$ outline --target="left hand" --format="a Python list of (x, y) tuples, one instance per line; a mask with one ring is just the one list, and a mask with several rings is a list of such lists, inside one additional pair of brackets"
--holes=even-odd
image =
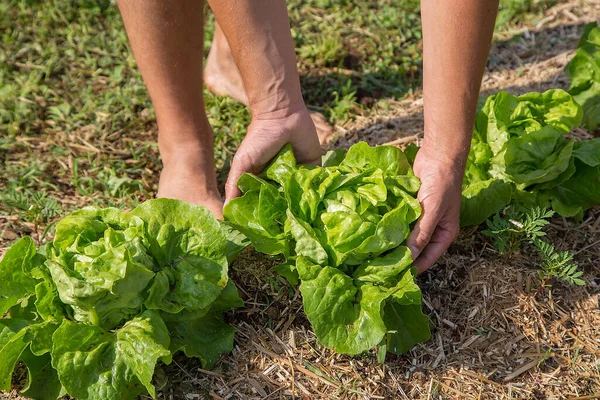
[(275, 115), (261, 114), (253, 118), (246, 135), (234, 157), (225, 187), (226, 195), (225, 203), (242, 194), (237, 186), (238, 180), (242, 174), (247, 172), (257, 174), (276, 156), (286, 143), (291, 143), (298, 163), (311, 164), (320, 164), (322, 152), (314, 123), (307, 109), (303, 105), (296, 111), (279, 113)]
[(460, 210), (462, 180), (464, 172), (464, 167), (461, 161), (444, 160), (440, 155), (440, 149), (429, 148), (424, 145), (417, 154), (413, 167), (415, 174), (421, 181), (421, 186), (417, 197), (422, 207), (422, 214), (408, 240), (407, 245), (411, 250), (415, 266), (418, 268), (418, 272), (422, 273), (433, 265), (448, 248), (458, 235)]

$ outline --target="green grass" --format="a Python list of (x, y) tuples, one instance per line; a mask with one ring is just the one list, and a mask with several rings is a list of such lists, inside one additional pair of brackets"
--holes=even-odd
[[(0, 178), (0, 190), (23, 192), (44, 190), (61, 203), (65, 210), (87, 204), (131, 206), (155, 193), (160, 165), (155, 138), (156, 128), (151, 103), (130, 51), (126, 35), (117, 8), (109, 1), (65, 1), (5, 0), (0, 5), (1, 52), (0, 57), (0, 162), (4, 167)], [(304, 95), (309, 107), (322, 111), (333, 124), (342, 124), (358, 114), (366, 114), (383, 109), (390, 98), (400, 98), (420, 86), (421, 54), (421, 31), (418, 0), (372, 0), (357, 2), (346, 0), (292, 0), (288, 2)], [(228, 98), (218, 97), (206, 91), (206, 106), (210, 121), (215, 130), (215, 152), (217, 169), (226, 164), (243, 138), (250, 116), (245, 107)], [(548, 2), (504, 0), (498, 29), (508, 29), (512, 23), (537, 17)], [(210, 45), (213, 29), (212, 15), (207, 11), (206, 51)]]

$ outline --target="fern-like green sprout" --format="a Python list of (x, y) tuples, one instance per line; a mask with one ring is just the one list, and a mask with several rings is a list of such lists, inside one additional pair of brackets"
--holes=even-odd
[(584, 285), (585, 283), (581, 277), (584, 273), (578, 270), (577, 266), (573, 261), (573, 255), (567, 251), (557, 251), (555, 247), (542, 239), (546, 234), (543, 230), (549, 223), (548, 219), (554, 215), (553, 211), (536, 207), (522, 211), (517, 211), (510, 206), (503, 214), (497, 213), (493, 218), (486, 221), (488, 229), (482, 232), (491, 238), (496, 248), (503, 254), (511, 254), (518, 250), (523, 243), (529, 243), (534, 246), (542, 260), (538, 274), (542, 283), (536, 294), (537, 295), (548, 283), (553, 278), (559, 279), (573, 285)]
[[(0, 194), (0, 203), (5, 207), (16, 211), (21, 219), (34, 224), (34, 232), (37, 237), (38, 243), (41, 242), (51, 227), (50, 221), (59, 214), (61, 210), (59, 205), (56, 200), (52, 198), (48, 198), (46, 192), (34, 192), (29, 190), (21, 191), (13, 190)], [(41, 233), (37, 231), (41, 224), (46, 225), (46, 229)]]
[(486, 220), (488, 229), (483, 231), (484, 234), (492, 238), (497, 249), (503, 254), (512, 254), (520, 247), (522, 243), (545, 236), (545, 233), (542, 229), (549, 224), (548, 219), (554, 215), (553, 211), (536, 207), (524, 212), (515, 211), (511, 206), (505, 212), (503, 217), (499, 212), (491, 219)]
[(541, 265), (541, 269), (538, 273), (542, 282), (547, 283), (550, 279), (555, 278), (562, 280), (573, 285), (583, 285), (586, 283), (580, 278), (584, 273), (578, 270), (577, 266), (573, 261), (573, 255), (567, 251), (562, 251), (558, 252), (553, 245), (544, 241), (535, 238), (532, 242), (538, 251), (543, 261)]

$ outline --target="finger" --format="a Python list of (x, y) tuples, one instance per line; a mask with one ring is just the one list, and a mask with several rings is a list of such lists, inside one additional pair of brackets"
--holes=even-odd
[(229, 174), (225, 186), (225, 204), (226, 204), (233, 199), (241, 195), (241, 192), (236, 184), (243, 173), (248, 172), (251, 163), (246, 153), (241, 149), (234, 155)]
[(413, 260), (416, 260), (429, 242), (437, 227), (438, 223), (441, 218), (437, 212), (427, 211), (425, 207), (423, 207), (423, 213), (417, 222), (407, 241), (407, 246), (411, 251)]
[(414, 262), (413, 266), (417, 267), (419, 274), (425, 271), (435, 264), (446, 251), (457, 236), (458, 234), (458, 227), (450, 229), (440, 226), (439, 225), (435, 232), (432, 236), (429, 242)]
[(293, 138), (291, 142), (298, 163), (305, 164), (311, 164), (320, 165), (323, 152), (320, 142), (313, 124), (309, 130), (305, 131), (301, 136), (299, 135)]

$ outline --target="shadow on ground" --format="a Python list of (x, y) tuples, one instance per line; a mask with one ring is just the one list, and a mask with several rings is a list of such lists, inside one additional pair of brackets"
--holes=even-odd
[[(354, 100), (359, 104), (368, 107), (381, 99), (400, 99), (410, 91), (418, 90), (421, 86), (422, 72), (422, 64), (418, 63), (416, 69), (409, 71), (385, 69), (364, 73), (354, 70), (358, 67), (351, 61), (345, 62), (338, 68), (324, 68), (312, 71), (301, 71), (301, 81), (302, 87), (306, 88), (303, 93), (306, 103), (318, 109), (325, 109), (333, 99), (338, 99), (344, 95), (355, 91)], [(555, 26), (526, 31), (507, 40), (500, 41), (493, 44), (486, 68), (487, 72), (510, 71), (526, 68), (528, 65), (543, 62), (564, 53), (575, 49), (585, 23), (566, 23)], [(393, 81), (390, 77), (396, 77)]]

